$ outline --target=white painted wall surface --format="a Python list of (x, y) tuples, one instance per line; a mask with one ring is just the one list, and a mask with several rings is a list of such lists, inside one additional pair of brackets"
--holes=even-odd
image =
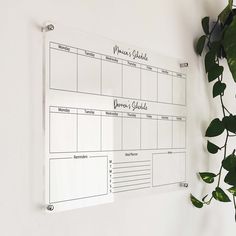
[[(192, 207), (189, 201), (189, 192), (199, 195), (204, 192), (203, 185), (194, 174), (199, 171), (208, 170), (210, 165), (213, 169), (217, 167), (214, 163), (216, 158), (210, 157), (206, 153), (203, 135), (209, 121), (217, 112), (212, 106), (217, 103), (211, 98), (210, 89), (204, 77), (201, 59), (194, 54), (193, 47), (193, 41), (201, 33), (200, 20), (206, 15), (215, 16), (224, 5), (226, 1), (216, 0), (146, 0), (48, 0), (34, 1), (36, 0), (2, 1), (0, 7), (0, 59), (1, 63), (0, 70), (1, 89), (0, 96), (1, 119), (0, 126), (0, 147), (1, 153), (0, 176), (0, 235), (5, 236), (142, 236), (214, 236), (230, 236), (236, 234), (236, 225), (233, 219), (233, 209), (231, 204), (214, 204), (200, 211)], [(190, 187), (187, 191), (173, 192), (118, 201), (111, 204), (103, 205), (53, 214), (46, 214), (42, 209), (44, 184), (43, 163), (44, 165), (42, 129), (42, 34), (39, 30), (45, 20), (50, 20), (113, 39), (153, 50), (168, 56), (187, 59), (190, 64), (190, 75), (188, 84), (189, 126), (189, 175)], [(235, 101), (230, 100), (231, 105), (235, 105)]]

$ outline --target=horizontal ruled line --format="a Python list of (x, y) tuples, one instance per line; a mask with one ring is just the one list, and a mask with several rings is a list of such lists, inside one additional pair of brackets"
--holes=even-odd
[(117, 193), (131, 191), (139, 190), (143, 189), (150, 188), (150, 186), (146, 187), (138, 188), (130, 189), (126, 190), (114, 191), (111, 193)]
[(146, 162), (152, 162), (149, 160), (145, 160), (143, 161), (137, 161), (123, 162), (113, 162), (113, 164), (120, 164), (129, 163), (133, 163)]
[[(118, 98), (131, 99), (139, 101), (138, 100), (137, 98), (127, 97), (115, 96), (103, 94), (95, 93), (80, 91), (75, 91), (63, 89), (55, 88), (54, 87), (50, 87), (50, 89), (59, 91), (63, 91), (77, 93), (87, 94), (96, 95), (108, 97), (110, 97), (114, 98), (114, 97)], [(174, 105), (184, 107), (186, 107), (186, 104), (181, 104), (166, 102), (158, 101), (143, 99), (141, 100), (145, 102), (159, 103), (162, 104)]]
[(121, 183), (130, 182), (138, 181), (150, 179), (152, 178), (143, 178), (141, 179), (137, 179), (131, 180), (121, 181), (113, 182), (113, 184)]
[(139, 176), (143, 176), (150, 175), (150, 173), (147, 173), (145, 174), (132, 175), (126, 176), (120, 176), (114, 177), (111, 179), (125, 178)]
[(147, 171), (151, 171), (151, 169), (145, 169), (141, 170), (137, 170), (131, 171), (117, 172), (113, 172), (113, 174), (119, 174), (124, 173), (137, 172)]
[(150, 184), (152, 182), (145, 182), (143, 183), (134, 184), (128, 185), (118, 186), (112, 187), (113, 189), (117, 188), (130, 187), (140, 185)]
[(119, 167), (115, 167), (112, 169), (117, 169), (130, 168), (143, 167), (150, 167), (150, 165), (138, 165), (140, 166), (136, 165), (138, 166), (127, 166)]

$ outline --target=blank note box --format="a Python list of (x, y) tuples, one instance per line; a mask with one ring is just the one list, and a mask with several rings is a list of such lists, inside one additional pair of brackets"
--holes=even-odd
[(81, 92), (89, 93), (100, 94), (101, 78), (101, 60), (84, 56), (79, 56), (78, 59), (78, 91)]
[(77, 55), (72, 53), (51, 49), (50, 52), (50, 88), (65, 90), (72, 91), (76, 91), (77, 87)]
[(124, 64), (123, 69), (123, 97), (131, 98), (140, 99), (140, 68), (130, 67), (132, 66), (125, 66)]
[(76, 151), (77, 143), (77, 119), (76, 114), (69, 114), (55, 113), (51, 113), (50, 116), (50, 152), (74, 152)]
[(123, 149), (125, 150), (136, 149), (140, 149), (140, 119), (132, 118), (123, 118)]
[(122, 132), (122, 118), (120, 117), (107, 117), (103, 116), (101, 117), (102, 121), (102, 150), (121, 150)]
[(156, 149), (157, 147), (157, 120), (147, 119), (141, 119), (141, 149)]
[(172, 121), (168, 120), (158, 120), (158, 148), (162, 149), (163, 148), (172, 148)]
[(101, 118), (100, 116), (88, 115), (78, 115), (78, 151), (100, 151), (101, 129)]
[(107, 194), (107, 157), (98, 157), (100, 158), (77, 159), (60, 159), (50, 161), (50, 203), (64, 201), (83, 198), (92, 197)]
[(165, 153), (167, 154), (154, 154), (153, 157), (153, 186), (158, 186), (162, 185), (178, 183), (184, 181), (185, 181), (185, 153), (177, 153), (169, 154)]
[(172, 103), (172, 76), (165, 74), (158, 73), (158, 102), (167, 103)]
[(122, 66), (121, 64), (104, 61), (102, 61), (102, 93), (103, 95), (120, 96), (122, 95)]
[(141, 72), (141, 99), (146, 100), (153, 101), (157, 101), (157, 72), (150, 71), (146, 70), (143, 69)]
[(186, 132), (185, 121), (173, 121), (173, 148), (185, 148), (186, 139), (185, 135), (186, 137)]
[(185, 105), (186, 103), (186, 79), (174, 77), (173, 80), (173, 103), (176, 104)]

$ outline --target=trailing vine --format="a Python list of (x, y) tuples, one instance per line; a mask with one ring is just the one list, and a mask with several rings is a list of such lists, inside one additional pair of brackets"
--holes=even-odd
[[(206, 195), (200, 200), (195, 197), (191, 194), (190, 198), (193, 205), (198, 208), (201, 208), (205, 205), (209, 205), (214, 200), (222, 202), (232, 202), (235, 212), (235, 222), (236, 220), (236, 155), (235, 150), (229, 150), (229, 140), (234, 137), (236, 137), (236, 115), (231, 112), (229, 108), (227, 108), (224, 102), (224, 94), (227, 86), (226, 85), (224, 75), (224, 66), (222, 66), (223, 60), (226, 60), (234, 81), (236, 82), (236, 9), (233, 5), (233, 0), (229, 0), (228, 4), (224, 10), (219, 15), (212, 28), (210, 25), (210, 18), (206, 17), (202, 19), (202, 26), (204, 33), (199, 39), (196, 46), (196, 52), (201, 55), (206, 51), (204, 54), (205, 64), (205, 69), (209, 83), (215, 82), (214, 83), (212, 92), (213, 98), (218, 99), (222, 110), (222, 118), (214, 118), (210, 123), (206, 131), (205, 136), (209, 138), (224, 135), (225, 140), (221, 147), (208, 140), (207, 141), (207, 149), (209, 153), (214, 154), (221, 152), (222, 154), (222, 160), (217, 173), (207, 172), (200, 172), (199, 175), (202, 180), (207, 184), (211, 184), (215, 183), (214, 189), (211, 193)], [(224, 189), (226, 183), (228, 187)]]

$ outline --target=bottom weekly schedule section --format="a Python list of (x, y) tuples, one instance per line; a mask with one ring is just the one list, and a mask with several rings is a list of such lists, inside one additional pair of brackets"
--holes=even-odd
[(49, 114), (49, 137), (49, 153), (58, 153), (100, 151), (115, 151), (161, 149), (184, 149), (186, 141), (186, 118), (181, 116), (172, 116), (160, 114), (143, 114), (131, 112), (121, 112), (105, 110), (97, 110), (86, 108), (50, 107)]

